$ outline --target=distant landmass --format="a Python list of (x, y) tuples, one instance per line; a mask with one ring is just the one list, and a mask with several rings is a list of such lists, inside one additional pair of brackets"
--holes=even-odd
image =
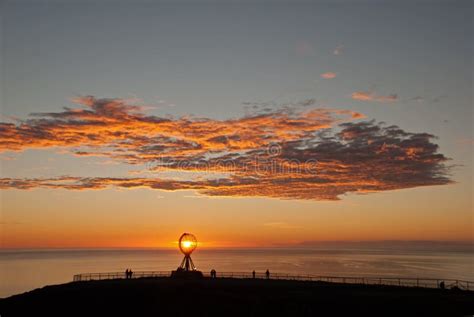
[(59, 285), (49, 286), (0, 300), (0, 313), (1, 317), (16, 316), (332, 316), (469, 316), (474, 314), (474, 291), (431, 289), (383, 286), (278, 280), (248, 279), (204, 279), (184, 280), (168, 278), (144, 278), (142, 279), (75, 282)]

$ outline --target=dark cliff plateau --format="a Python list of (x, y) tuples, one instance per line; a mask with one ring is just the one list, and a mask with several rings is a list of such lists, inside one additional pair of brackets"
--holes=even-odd
[(248, 279), (209, 279), (183, 280), (167, 278), (143, 278), (143, 279), (76, 282), (46, 287), (0, 300), (0, 313), (1, 317), (34, 315), (39, 316), (329, 316), (333, 315), (360, 316), (465, 316), (474, 314), (474, 292), (450, 290), (340, 284), (335, 283)]

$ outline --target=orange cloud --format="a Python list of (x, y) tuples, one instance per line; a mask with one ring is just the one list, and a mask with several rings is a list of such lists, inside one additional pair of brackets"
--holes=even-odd
[(380, 96), (375, 94), (375, 93), (364, 91), (359, 91), (352, 93), (351, 97), (355, 100), (364, 101), (389, 102), (393, 102), (398, 100), (398, 95), (396, 94), (392, 94), (385, 96)]
[(321, 77), (325, 79), (331, 79), (336, 78), (337, 74), (333, 72), (328, 72), (321, 74)]
[[(49, 113), (34, 113), (31, 118), (17, 125), (12, 123), (0, 123), (0, 151), (12, 150), (17, 151), (33, 148), (49, 148), (53, 147), (82, 148), (76, 151), (76, 155), (86, 155), (109, 156), (132, 163), (137, 163), (149, 160), (151, 156), (162, 155), (193, 155), (227, 151), (248, 150), (266, 146), (273, 142), (285, 140), (296, 140), (307, 136), (316, 131), (327, 128), (338, 121), (362, 117), (359, 113), (343, 110), (316, 109), (299, 112), (286, 108), (262, 114), (255, 114), (236, 119), (220, 120), (184, 117), (175, 119), (144, 115), (139, 106), (131, 105), (120, 99), (97, 99), (90, 96), (75, 99), (82, 108), (65, 108), (63, 112)], [(102, 149), (107, 149), (105, 153)]]
[[(7, 178), (0, 179), (0, 189), (30, 189), (39, 188), (79, 190), (114, 188), (144, 188), (173, 191), (178, 190), (194, 190), (201, 194), (211, 196), (256, 196), (289, 199), (336, 200), (346, 193), (365, 193), (423, 186), (449, 184), (449, 168), (444, 165), (448, 159), (437, 151), (439, 147), (431, 141), (435, 136), (424, 133), (409, 133), (395, 126), (386, 126), (373, 122), (350, 122), (363, 117), (360, 113), (345, 110), (315, 109), (299, 112), (290, 107), (228, 120), (216, 120), (205, 118), (164, 118), (143, 115), (139, 106), (129, 105), (121, 99), (97, 99), (93, 97), (85, 97), (78, 100), (84, 108), (66, 108), (63, 112), (34, 114), (33, 118), (18, 124), (0, 123), (0, 149), (21, 151), (25, 149), (59, 147), (66, 148), (78, 156), (103, 156), (114, 162), (145, 165), (151, 172), (174, 171), (210, 172), (220, 176), (181, 180), (151, 177), (68, 177), (23, 179)], [(302, 102), (302, 107), (313, 103)]]

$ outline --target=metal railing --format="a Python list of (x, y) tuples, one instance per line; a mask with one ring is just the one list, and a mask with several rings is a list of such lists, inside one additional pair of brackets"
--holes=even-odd
[[(439, 288), (443, 281), (445, 288), (452, 288), (456, 287), (463, 290), (470, 290), (474, 287), (474, 282), (470, 281), (454, 279), (415, 278), (399, 277), (352, 277), (330, 276), (306, 275), (298, 275), (282, 273), (271, 273), (269, 279), (277, 280), (318, 281), (334, 283), (349, 284), (378, 285), (408, 287)], [(111, 279), (126, 279), (126, 272), (110, 272), (108, 273), (85, 273), (74, 275), (73, 281), (110, 280)], [(131, 278), (141, 278), (170, 277), (171, 271), (134, 271)], [(252, 272), (216, 272), (217, 278), (227, 278), (250, 279), (254, 278)], [(266, 274), (262, 272), (255, 272), (255, 279), (267, 279)], [(205, 277), (210, 277), (210, 273), (203, 272)]]
[[(126, 272), (108, 272), (106, 273), (85, 273), (74, 275), (73, 281), (84, 281), (99, 280), (122, 279), (126, 278)], [(134, 271), (131, 278), (143, 278), (164, 277), (169, 277), (171, 273), (170, 271)]]

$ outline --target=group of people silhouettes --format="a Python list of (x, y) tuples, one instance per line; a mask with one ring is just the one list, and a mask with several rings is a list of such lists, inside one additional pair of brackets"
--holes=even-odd
[[(215, 269), (212, 269), (210, 272), (210, 276), (211, 278), (215, 278), (217, 277), (217, 273)], [(270, 277), (270, 271), (267, 269), (265, 273), (266, 279), (269, 279)], [(256, 272), (254, 269), (252, 273), (252, 278), (255, 279), (256, 277)]]
[[(133, 271), (130, 269), (126, 269), (125, 274), (125, 278), (127, 279), (131, 279), (133, 276)], [(210, 276), (211, 278), (215, 278), (217, 277), (217, 273), (215, 269), (212, 269), (210, 272)], [(270, 273), (268, 269), (267, 269), (265, 273), (266, 280), (270, 278)], [(254, 269), (252, 273), (252, 278), (256, 279), (256, 273)]]
[(126, 269), (125, 274), (126, 279), (131, 279), (133, 275), (133, 271), (130, 269)]
[[(125, 274), (125, 278), (127, 279), (131, 279), (133, 276), (133, 271), (130, 269), (126, 269)], [(217, 273), (215, 269), (212, 269), (210, 272), (210, 276), (211, 278), (215, 278), (217, 277)], [(265, 273), (266, 280), (270, 278), (270, 273), (268, 269), (267, 269)], [(256, 273), (254, 269), (252, 273), (252, 278), (256, 279)]]

